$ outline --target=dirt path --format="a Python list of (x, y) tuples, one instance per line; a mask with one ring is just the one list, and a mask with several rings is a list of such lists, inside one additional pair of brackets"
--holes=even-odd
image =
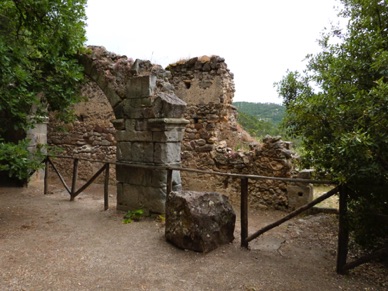
[[(123, 213), (114, 209), (115, 189), (111, 188), (111, 208), (107, 211), (103, 211), (102, 186), (95, 185), (77, 198), (75, 202), (69, 202), (69, 195), (57, 186), (51, 186), (52, 194), (44, 196), (41, 184), (35, 184), (25, 188), (0, 188), (0, 290), (270, 290), (387, 290), (387, 282), (373, 280), (359, 272), (344, 276), (340, 276), (335, 273), (336, 231), (336, 216), (322, 214), (297, 218), (285, 225), (266, 234), (250, 244), (251, 250), (240, 249), (240, 236), (239, 221), (236, 225), (235, 241), (207, 254), (203, 254), (179, 250), (165, 241), (163, 224), (152, 219), (129, 224), (122, 224)], [(284, 214), (276, 211), (257, 211), (249, 216), (250, 232), (254, 231)]]

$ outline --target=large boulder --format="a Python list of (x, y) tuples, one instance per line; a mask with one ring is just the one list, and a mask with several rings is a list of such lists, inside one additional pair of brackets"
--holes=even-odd
[(204, 192), (186, 191), (174, 192), (174, 191), (169, 194), (166, 204), (166, 221), (165, 236), (167, 240), (178, 248), (191, 250), (199, 252), (208, 252), (216, 248), (221, 245), (229, 243), (233, 241), (236, 216), (230, 203), (227, 197), (218, 193), (212, 192)]

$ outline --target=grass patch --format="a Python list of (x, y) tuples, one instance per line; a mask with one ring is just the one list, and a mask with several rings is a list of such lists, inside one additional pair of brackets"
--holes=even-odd
[[(334, 195), (329, 198), (316, 205), (316, 207), (327, 208), (339, 209), (338, 200), (338, 196), (336, 195)], [(316, 185), (314, 186), (313, 195), (313, 199), (315, 199), (326, 193), (334, 187), (333, 185), (326, 186), (324, 185)]]

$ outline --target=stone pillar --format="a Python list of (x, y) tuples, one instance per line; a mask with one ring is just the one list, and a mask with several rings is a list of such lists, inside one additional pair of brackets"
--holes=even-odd
[[(46, 146), (47, 144), (47, 130), (48, 118), (43, 118), (42, 122), (40, 123), (35, 124), (33, 128), (27, 130), (26, 134), (26, 138), (30, 141), (29, 144), (28, 149), (31, 153), (35, 152), (37, 148), (39, 145)], [(44, 169), (38, 169), (31, 177), (29, 181), (43, 180), (44, 178)], [(41, 149), (44, 153), (46, 152), (46, 148)]]
[[(127, 98), (124, 102), (123, 119), (112, 121), (116, 129), (117, 151), (117, 161), (127, 165), (117, 165), (116, 169), (117, 183), (117, 210), (129, 210), (142, 209), (147, 213), (165, 213), (167, 172), (165, 169), (151, 169), (156, 166), (180, 166), (181, 141), (185, 127), (188, 121), (180, 117), (187, 105), (173, 94), (155, 93), (156, 88), (154, 76), (142, 76), (131, 79), (127, 88)], [(180, 174), (176, 171), (173, 178), (174, 189), (181, 188)]]

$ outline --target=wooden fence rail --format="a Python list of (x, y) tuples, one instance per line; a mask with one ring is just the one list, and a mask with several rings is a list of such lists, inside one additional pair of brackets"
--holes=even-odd
[(331, 190), (317, 198), (309, 203), (304, 205), (290, 213), (284, 217), (275, 222), (270, 224), (251, 235), (250, 236), (245, 238), (247, 242), (251, 241), (259, 236), (291, 219), (305, 211), (311, 208), (317, 204), (323, 201), (337, 193), (338, 193), (340, 187), (336, 187)]
[[(49, 164), (53, 169), (70, 195), (71, 201), (89, 186), (100, 175), (104, 172), (104, 209), (107, 210), (109, 206), (108, 201), (109, 172), (110, 164), (152, 169), (163, 169), (167, 171), (167, 199), (169, 194), (172, 190), (172, 183), (173, 171), (184, 171), (215, 175), (227, 176), (240, 179), (241, 201), (240, 221), (241, 225), (241, 247), (249, 248), (249, 242), (257, 238), (264, 233), (274, 228), (291, 219), (319, 203), (332, 196), (339, 193), (339, 223), (337, 251), (337, 265), (336, 270), (338, 274), (344, 274), (352, 268), (369, 261), (379, 255), (383, 254), (387, 255), (388, 247), (384, 248), (348, 264), (347, 259), (349, 235), (349, 225), (347, 211), (347, 201), (348, 193), (345, 185), (338, 185), (326, 193), (317, 198), (311, 202), (295, 210), (284, 217), (266, 226), (250, 235), (248, 232), (248, 197), (249, 193), (248, 188), (249, 179), (260, 180), (274, 180), (293, 183), (320, 184), (327, 184), (336, 185), (331, 181), (313, 180), (263, 176), (216, 172), (169, 166), (162, 166), (142, 165), (122, 162), (100, 161), (88, 159), (75, 158), (66, 156), (56, 156), (52, 158), (64, 158), (73, 159), (73, 165), (72, 184), (70, 188), (48, 155), (45, 161), (45, 169), (44, 194), (48, 194), (48, 180), (47, 182)], [(76, 190), (76, 186), (78, 170), (78, 163), (81, 159), (91, 162), (103, 163), (104, 164), (83, 186)]]
[(77, 180), (78, 176), (78, 169), (79, 159), (74, 157), (73, 164), (72, 183), (71, 188), (67, 185), (65, 180), (49, 156), (47, 156), (45, 160), (45, 166), (44, 189), (44, 194), (48, 194), (48, 171), (50, 164), (59, 178), (62, 184), (70, 195), (70, 201), (74, 201), (75, 197), (76, 197), (82, 192), (86, 189), (94, 182), (96, 178), (104, 172), (105, 177), (104, 182), (104, 210), (107, 210), (109, 207), (109, 200), (108, 202), (109, 196), (108, 192), (109, 190), (109, 174), (110, 162), (104, 162), (104, 164), (86, 183), (77, 190), (76, 189)]

